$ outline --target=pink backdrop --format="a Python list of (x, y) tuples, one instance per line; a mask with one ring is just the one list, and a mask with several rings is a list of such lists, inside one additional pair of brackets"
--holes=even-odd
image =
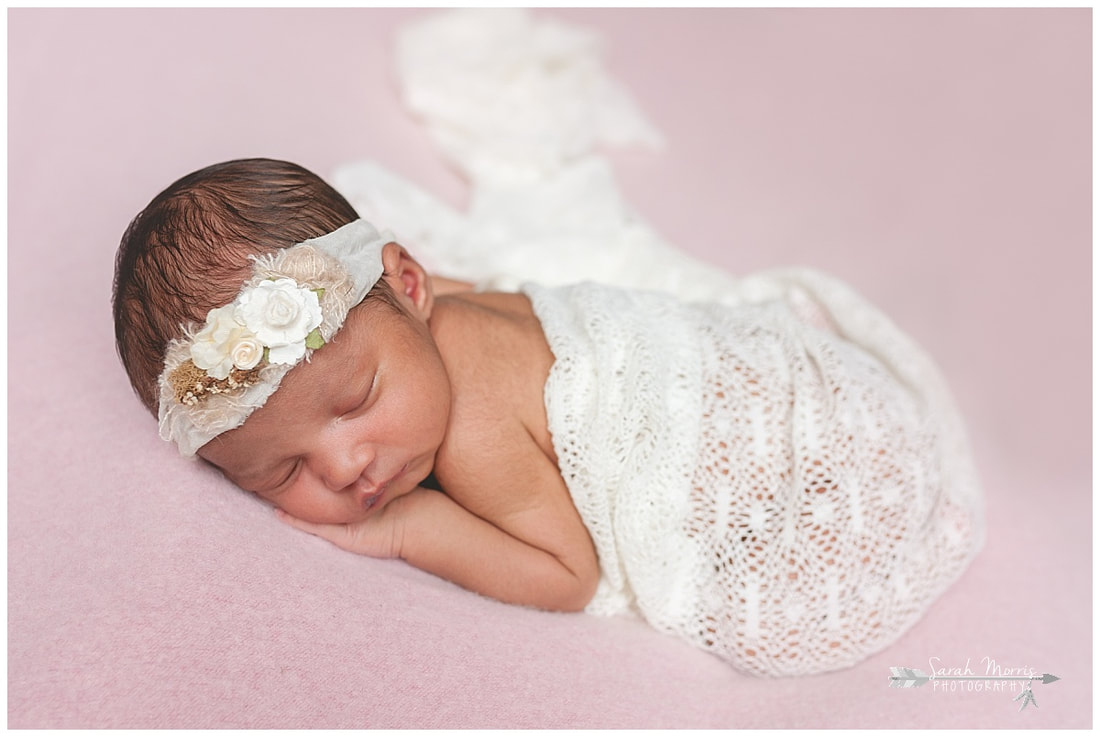
[[(968, 420), (988, 497), (989, 541), (981, 557), (917, 627), (889, 650), (850, 671), (803, 680), (759, 681), (731, 673), (708, 656), (630, 623), (531, 612), (488, 602), (399, 564), (355, 558), (281, 528), (261, 506), (235, 493), (215, 474), (185, 463), (155, 437), (154, 423), (133, 398), (114, 354), (109, 305), (114, 250), (128, 220), (162, 187), (184, 173), (219, 160), (257, 155), (291, 159), (326, 175), (339, 163), (369, 157), (459, 207), (466, 190), (397, 99), (392, 62), (392, 33), (421, 10), (9, 10), (9, 303), (8, 701), (10, 726), (635, 726), (908, 726), (1091, 726), (1091, 10), (548, 10), (539, 12), (594, 29), (604, 37), (607, 63), (668, 140), (665, 152), (614, 152), (615, 169), (628, 200), (668, 241), (735, 273), (800, 262), (834, 272), (879, 304), (938, 359)], [(1041, 708), (1018, 712), (1007, 694), (887, 689), (889, 666), (927, 667), (932, 659), (983, 670), (982, 658), (1059, 675), (1062, 681), (1034, 688)]]

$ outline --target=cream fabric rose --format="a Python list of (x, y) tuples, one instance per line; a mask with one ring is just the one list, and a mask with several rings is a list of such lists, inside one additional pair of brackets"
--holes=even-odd
[(263, 356), (263, 346), (255, 336), (248, 334), (239, 337), (231, 349), (230, 354), (233, 365), (240, 370), (247, 371), (258, 365)]
[(236, 319), (236, 306), (231, 304), (224, 307), (212, 309), (208, 313), (206, 326), (195, 335), (190, 351), (192, 361), (199, 368), (207, 371), (209, 375), (217, 379), (225, 379), (235, 364), (231, 354), (234, 346), (251, 335), (245, 326)]
[(300, 287), (293, 279), (281, 278), (264, 281), (243, 292), (238, 299), (238, 316), (261, 343), (269, 349), (268, 358), (269, 363), (294, 364), (303, 357), (306, 349), (305, 341), (310, 332), (322, 323), (322, 314), (317, 294), (305, 287)]

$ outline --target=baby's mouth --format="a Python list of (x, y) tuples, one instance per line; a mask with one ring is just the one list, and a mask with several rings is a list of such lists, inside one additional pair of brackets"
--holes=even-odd
[(391, 483), (388, 481), (383, 484), (375, 491), (364, 496), (361, 503), (364, 510), (369, 510), (377, 504), (388, 488)]
[(405, 464), (400, 470), (377, 488), (377, 490), (365, 496), (362, 501), (362, 506), (365, 510), (369, 510), (378, 503), (378, 502), (386, 492), (393, 482), (401, 476), (407, 468), (409, 464)]
[(384, 493), (386, 487), (384, 487), (379, 491), (372, 495), (365, 497), (362, 503), (364, 510), (370, 510), (374, 506)]

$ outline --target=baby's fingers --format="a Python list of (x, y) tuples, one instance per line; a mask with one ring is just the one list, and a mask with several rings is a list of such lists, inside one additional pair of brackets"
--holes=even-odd
[(344, 524), (324, 524), (311, 522), (297, 518), (280, 509), (276, 508), (275, 513), (278, 519), (292, 527), (325, 539), (341, 547), (346, 547), (350, 540), (348, 525)]
[(324, 539), (345, 550), (374, 557), (392, 557), (396, 554), (387, 545), (379, 544), (378, 535), (372, 533), (370, 520), (351, 524), (331, 524), (315, 523), (297, 518), (276, 507), (275, 511), (277, 518), (292, 527)]

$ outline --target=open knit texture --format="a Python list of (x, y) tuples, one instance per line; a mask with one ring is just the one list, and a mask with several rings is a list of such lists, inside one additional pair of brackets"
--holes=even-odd
[(589, 612), (606, 615), (632, 613), (719, 656), (740, 670), (768, 676), (807, 674), (849, 666), (893, 642), (967, 566), (984, 537), (980, 492), (959, 416), (931, 360), (880, 313), (839, 282), (812, 271), (786, 271), (752, 276), (730, 295), (744, 297), (742, 305), (688, 304), (664, 294), (613, 289), (593, 284), (551, 289), (526, 285), (555, 357), (545, 392), (548, 420), (562, 473), (597, 548), (602, 576)]

